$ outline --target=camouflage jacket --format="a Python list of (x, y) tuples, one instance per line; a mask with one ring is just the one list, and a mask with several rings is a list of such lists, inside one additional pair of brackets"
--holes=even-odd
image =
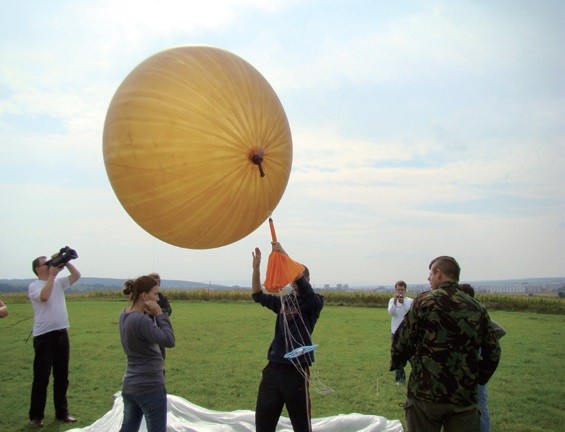
[(475, 404), (477, 400), (476, 385), (486, 383), (496, 370), (501, 354), (500, 346), (486, 309), (476, 300), (459, 289), (457, 283), (449, 282), (441, 285), (436, 289), (425, 292), (416, 297), (410, 310), (396, 332), (391, 349), (391, 371), (405, 366), (409, 359), (412, 367), (408, 385), (408, 397), (435, 402), (463, 405)]

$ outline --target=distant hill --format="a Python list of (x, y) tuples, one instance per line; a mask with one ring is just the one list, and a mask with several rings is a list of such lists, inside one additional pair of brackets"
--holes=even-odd
[[(125, 281), (124, 279), (87, 277), (83, 277), (75, 284), (77, 287), (82, 286), (94, 286), (112, 288), (122, 288)], [(175, 280), (162, 280), (161, 287), (166, 288), (184, 289), (207, 288), (225, 288), (225, 286), (200, 282)]]
[[(550, 277), (546, 278), (533, 278), (473, 281), (462, 280), (461, 282), (471, 283), (478, 293), (526, 293), (555, 292), (561, 289), (565, 289), (565, 277)], [(80, 292), (114, 290), (121, 290), (125, 279), (109, 278), (82, 277), (79, 281), (71, 287), (70, 292)], [(245, 286), (229, 286), (200, 282), (176, 280), (162, 280), (161, 286), (165, 289), (210, 289), (214, 290), (231, 289), (245, 289)], [(327, 284), (322, 287), (314, 285), (314, 289), (374, 291), (390, 291), (394, 290), (394, 285), (352, 286), (339, 284), (335, 286)], [(0, 292), (25, 292), (30, 284), (34, 279), (0, 279)], [(408, 291), (414, 295), (429, 289), (429, 284), (408, 284)]]
[[(124, 279), (87, 277), (81, 277), (72, 287), (69, 291), (74, 292), (101, 291), (112, 290), (118, 290), (123, 288)], [(228, 288), (225, 286), (200, 282), (173, 280), (162, 280), (161, 286), (166, 289), (199, 289), (203, 288), (212, 289), (223, 289)], [(29, 284), (37, 279), (0, 279), (0, 292), (16, 292), (27, 291)]]

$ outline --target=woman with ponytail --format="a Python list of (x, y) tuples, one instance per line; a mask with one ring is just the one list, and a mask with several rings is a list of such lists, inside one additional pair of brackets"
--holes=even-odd
[(160, 346), (170, 348), (175, 346), (175, 338), (168, 314), (164, 313), (158, 303), (159, 286), (151, 276), (142, 276), (134, 280), (125, 281), (123, 293), (130, 297), (130, 305), (121, 312), (119, 319), (119, 327), (122, 345), (127, 358), (127, 367), (122, 383), (122, 394), (124, 406), (124, 413), (122, 426), (119, 432), (138, 432), (143, 417), (145, 417), (148, 432), (165, 432), (167, 421), (167, 395), (163, 370), (163, 357), (160, 350)]

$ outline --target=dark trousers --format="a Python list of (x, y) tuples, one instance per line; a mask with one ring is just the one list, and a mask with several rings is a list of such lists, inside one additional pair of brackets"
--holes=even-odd
[(68, 333), (66, 329), (50, 332), (33, 338), (35, 354), (33, 367), (34, 375), (31, 396), (31, 404), (29, 412), (29, 420), (36, 419), (40, 420), (44, 418), (44, 414), (47, 396), (47, 390), (51, 373), (53, 370), (53, 397), (55, 409), (55, 417), (61, 419), (68, 415), (67, 397), (66, 399), (68, 384), (69, 359), (70, 349)]
[(274, 432), (285, 404), (295, 432), (311, 432), (310, 415), (309, 374), (309, 366), (301, 366), (306, 377), (292, 365), (283, 365), (268, 363), (262, 373), (262, 378), (259, 388), (255, 414), (256, 432)]
[[(395, 370), (395, 380), (398, 384), (398, 382), (403, 383), (406, 381), (406, 377), (404, 368), (400, 368)], [(392, 333), (391, 336), (391, 342), (393, 342), (394, 338), (394, 333)]]
[(407, 399), (404, 404), (405, 416), (407, 427), (407, 432), (441, 432), (443, 426), (443, 432), (480, 432), (480, 413), (476, 404), (465, 406), (450, 404), (431, 402), (418, 399)]

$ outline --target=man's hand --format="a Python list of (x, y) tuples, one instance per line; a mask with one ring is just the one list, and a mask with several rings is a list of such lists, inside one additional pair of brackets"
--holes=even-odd
[(259, 270), (261, 261), (261, 252), (259, 248), (257, 247), (256, 247), (254, 252), (252, 252), (253, 259), (252, 264), (252, 268), (255, 270)]
[(252, 274), (252, 295), (261, 291), (260, 273), (261, 253), (260, 248), (256, 247), (254, 252), (252, 252), (253, 259), (252, 262), (253, 273)]
[(49, 271), (50, 276), (54, 276), (53, 277), (57, 276), (60, 271), (62, 270), (63, 266), (59, 267), (54, 266), (50, 266)]
[(272, 242), (272, 251), (277, 251), (282, 253), (283, 254), (288, 256), (288, 255), (279, 242)]
[(56, 277), (62, 268), (58, 267), (50, 266), (49, 269), (49, 275), (45, 284), (40, 293), (40, 298), (39, 296), (41, 302), (45, 302), (49, 300), (55, 284)]
[(396, 305), (398, 301), (401, 304), (405, 303), (404, 302), (404, 295), (400, 293), (396, 292), (394, 296), (394, 304)]

